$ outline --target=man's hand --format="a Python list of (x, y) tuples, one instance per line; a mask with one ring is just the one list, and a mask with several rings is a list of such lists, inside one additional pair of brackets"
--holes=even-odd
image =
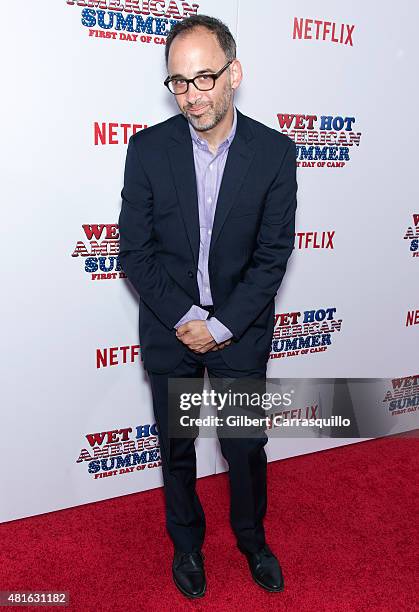
[(217, 344), (211, 349), (209, 350), (214, 351), (221, 349), (230, 344), (231, 344), (231, 339), (229, 339), (221, 343)]
[(213, 337), (209, 332), (205, 321), (201, 320), (192, 320), (180, 326), (176, 331), (177, 338), (185, 344), (191, 350), (198, 353), (204, 353), (210, 350), (220, 350), (232, 342), (230, 340), (217, 344)]

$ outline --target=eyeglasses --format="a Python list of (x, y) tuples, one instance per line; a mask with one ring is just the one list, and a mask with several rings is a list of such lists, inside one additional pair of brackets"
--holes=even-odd
[(169, 76), (165, 79), (164, 84), (173, 95), (180, 95), (186, 93), (189, 87), (189, 83), (193, 83), (196, 88), (201, 91), (207, 91), (213, 89), (216, 81), (227, 68), (234, 60), (231, 60), (221, 68), (217, 73), (212, 73), (202, 74), (190, 79), (174, 77), (173, 78)]

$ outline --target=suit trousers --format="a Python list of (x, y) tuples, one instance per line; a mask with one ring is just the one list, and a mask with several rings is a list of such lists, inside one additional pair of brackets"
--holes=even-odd
[[(169, 404), (168, 389), (168, 378), (196, 378), (201, 393), (204, 383), (205, 367), (213, 389), (220, 390), (220, 379), (226, 379), (246, 377), (262, 379), (262, 385), (266, 377), (266, 365), (254, 370), (233, 370), (227, 366), (220, 354), (223, 349), (201, 353), (195, 353), (188, 348), (184, 358), (171, 372), (163, 373), (147, 372), (150, 380), (153, 402), (153, 408), (159, 434), (165, 499), (166, 527), (176, 549), (186, 552), (199, 551), (203, 545), (206, 525), (204, 512), (196, 490), (196, 469), (195, 436), (183, 438), (169, 436), (168, 408)], [(268, 441), (265, 431), (256, 437), (229, 437), (219, 436), (221, 451), (229, 467), (230, 499), (230, 522), (240, 550), (256, 553), (265, 543), (263, 520), (266, 513), (267, 501), (267, 459), (264, 447)]]

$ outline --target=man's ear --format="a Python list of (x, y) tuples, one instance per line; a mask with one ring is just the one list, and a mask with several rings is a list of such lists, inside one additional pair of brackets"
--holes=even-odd
[(243, 75), (242, 67), (240, 61), (236, 58), (231, 65), (230, 67), (231, 71), (231, 85), (233, 89), (237, 89), (239, 86), (241, 82)]

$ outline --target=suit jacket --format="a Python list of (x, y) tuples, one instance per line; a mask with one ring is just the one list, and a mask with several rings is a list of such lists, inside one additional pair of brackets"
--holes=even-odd
[[(296, 146), (289, 137), (246, 116), (237, 110), (237, 130), (229, 150), (217, 202), (209, 252), (209, 277), (216, 317), (234, 333), (231, 344), (219, 351), (230, 368), (245, 370), (265, 364), (269, 357), (274, 326), (274, 299), (283, 277), (294, 244), (297, 183), (296, 178)], [(141, 351), (145, 369), (155, 372), (170, 372), (182, 359), (187, 348), (176, 336), (174, 326), (193, 304), (200, 305), (197, 272), (200, 237), (197, 192), (192, 143), (188, 122), (181, 113), (165, 121), (138, 132), (130, 138), (127, 151), (119, 226), (120, 234), (120, 264), (139, 295), (139, 328)]]

